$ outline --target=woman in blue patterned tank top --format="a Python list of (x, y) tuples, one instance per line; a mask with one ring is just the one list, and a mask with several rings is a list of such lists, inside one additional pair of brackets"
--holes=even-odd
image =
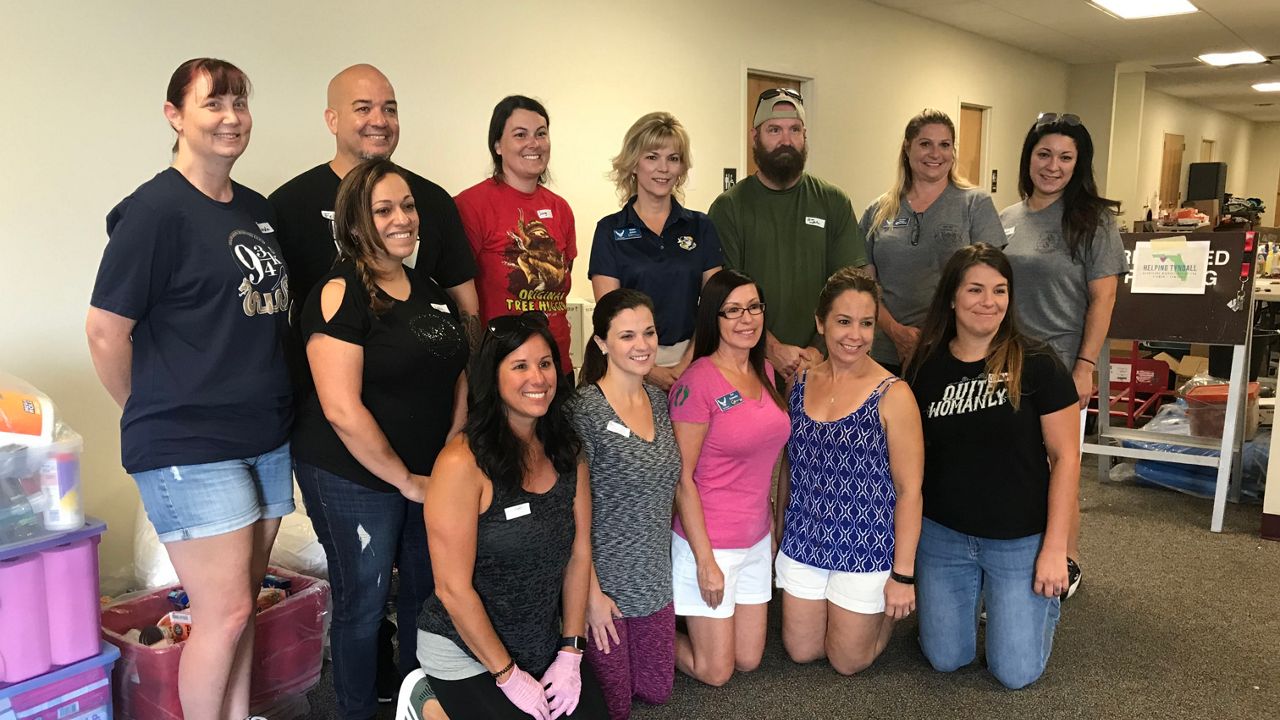
[(779, 482), (778, 505), (786, 507), (776, 529), (781, 541), (775, 564), (777, 586), (783, 589), (783, 643), (790, 657), (801, 664), (826, 657), (837, 672), (848, 676), (869, 666), (887, 644), (894, 623), (914, 610), (914, 558), (921, 525), (923, 457), (923, 440), (918, 409), (911, 391), (867, 354), (873, 338), (880, 297), (874, 280), (851, 267), (833, 273), (819, 296), (816, 320), (830, 357), (798, 377), (788, 394), (792, 433), (786, 457), (787, 482)]

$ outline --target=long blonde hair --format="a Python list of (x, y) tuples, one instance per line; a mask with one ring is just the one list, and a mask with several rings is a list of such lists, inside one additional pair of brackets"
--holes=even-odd
[(914, 180), (910, 166), (908, 152), (911, 144), (926, 125), (941, 124), (948, 128), (953, 140), (952, 151), (952, 163), (949, 173), (949, 183), (959, 188), (973, 188), (972, 182), (960, 175), (955, 162), (955, 147), (956, 129), (954, 123), (947, 114), (939, 110), (926, 108), (908, 121), (899, 153), (896, 176), (893, 184), (878, 200), (878, 207), (869, 231), (873, 232), (887, 221), (896, 218), (900, 208), (902, 196), (911, 189)]

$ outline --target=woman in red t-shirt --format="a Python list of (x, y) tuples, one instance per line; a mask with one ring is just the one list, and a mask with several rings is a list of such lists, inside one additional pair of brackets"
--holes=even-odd
[(541, 103), (524, 95), (507, 96), (494, 107), (487, 138), (494, 168), (492, 176), (459, 194), (455, 200), (480, 271), (476, 281), (482, 322), (488, 323), (493, 317), (539, 310), (547, 315), (565, 373), (573, 372), (569, 355), (570, 335), (566, 312), (573, 260), (577, 254), (574, 218), (568, 202), (545, 187), (551, 148), (548, 113)]

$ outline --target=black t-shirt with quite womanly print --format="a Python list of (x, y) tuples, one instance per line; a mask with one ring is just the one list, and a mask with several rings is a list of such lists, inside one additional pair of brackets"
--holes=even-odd
[(964, 362), (956, 359), (945, 345), (922, 364), (911, 385), (921, 412), (925, 441), (924, 516), (949, 528), (972, 536), (995, 539), (1014, 539), (1044, 532), (1047, 521), (1050, 470), (1041, 427), (1041, 417), (1074, 405), (1079, 400), (1071, 376), (1047, 347), (1027, 348), (1021, 379), (1021, 402), (1016, 413), (1010, 403), (1005, 382), (989, 383), (984, 361)]

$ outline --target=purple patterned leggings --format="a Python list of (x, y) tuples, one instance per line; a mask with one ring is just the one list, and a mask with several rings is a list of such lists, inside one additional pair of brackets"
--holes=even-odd
[(586, 657), (602, 688), (611, 720), (626, 720), (630, 717), (632, 697), (651, 705), (665, 703), (671, 695), (674, 678), (674, 651), (675, 617), (673, 603), (648, 616), (613, 620), (620, 642), (607, 654), (601, 652), (593, 642), (589, 642)]

